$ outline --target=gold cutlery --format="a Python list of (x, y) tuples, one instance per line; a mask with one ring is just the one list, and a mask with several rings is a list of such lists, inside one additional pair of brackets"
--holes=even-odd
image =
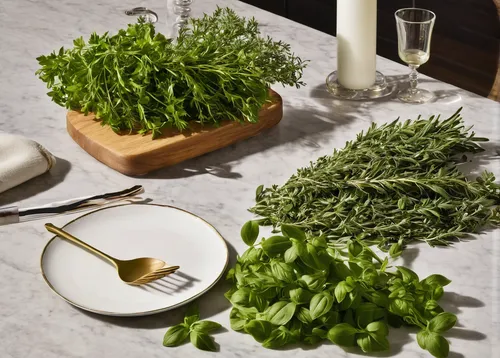
[(113, 264), (117, 270), (119, 276), (122, 281), (130, 285), (142, 285), (162, 278), (176, 271), (180, 266), (168, 266), (164, 261), (153, 258), (138, 258), (131, 260), (119, 260), (99, 250), (75, 237), (62, 229), (57, 227), (50, 223), (45, 224), (45, 226), (48, 231), (72, 242), (104, 258)]

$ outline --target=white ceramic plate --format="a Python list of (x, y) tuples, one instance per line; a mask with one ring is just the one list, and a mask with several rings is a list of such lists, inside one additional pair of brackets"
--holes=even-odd
[(71, 304), (85, 310), (105, 315), (122, 316), (135, 316), (146, 315), (169, 310), (189, 302), (207, 291), (221, 278), (228, 263), (228, 250), (224, 240), (214, 227), (202, 219), (190, 213), (174, 207), (148, 204), (130, 204), (101, 209), (82, 216), (64, 226), (65, 230), (91, 245), (119, 259), (130, 259), (138, 257), (153, 257), (161, 259), (171, 265), (179, 265), (180, 269), (175, 273), (153, 283), (141, 286), (130, 286), (120, 280), (114, 267), (102, 259), (67, 241), (56, 236), (50, 240), (43, 251), (41, 259), (41, 268), (44, 279), (54, 292)]

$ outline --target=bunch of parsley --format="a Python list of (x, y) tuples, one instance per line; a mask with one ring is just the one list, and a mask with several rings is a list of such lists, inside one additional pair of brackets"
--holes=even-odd
[(256, 20), (239, 17), (235, 12), (227, 8), (218, 8), (213, 14), (190, 20), (190, 24), (181, 30), (176, 41), (166, 38), (160, 33), (156, 33), (153, 25), (142, 20), (121, 30), (115, 35), (93, 33), (86, 44), (82, 37), (74, 40), (74, 48), (59, 51), (37, 59), (41, 67), (36, 73), (51, 90), (48, 94), (56, 103), (69, 109), (80, 110), (86, 114), (93, 112), (103, 125), (108, 125), (115, 131), (126, 131), (160, 135), (162, 128), (175, 128), (181, 131), (187, 128), (190, 120), (204, 124), (217, 125), (222, 120), (257, 122), (259, 111), (269, 97), (268, 87), (274, 83), (299, 87), (305, 84), (301, 81), (302, 71), (307, 64), (292, 53), (288, 44), (261, 37)]

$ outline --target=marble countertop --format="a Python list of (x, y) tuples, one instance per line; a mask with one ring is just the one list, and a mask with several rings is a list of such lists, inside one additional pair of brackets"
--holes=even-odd
[[(193, 15), (214, 11), (216, 6), (230, 6), (242, 15), (256, 17), (264, 34), (289, 42), (298, 55), (311, 61), (304, 74), (307, 86), (300, 89), (275, 87), (284, 98), (284, 118), (277, 127), (259, 136), (218, 151), (151, 174), (143, 178), (127, 177), (103, 165), (84, 152), (68, 135), (65, 128), (65, 110), (50, 101), (43, 83), (34, 76), (37, 65), (36, 58), (91, 32), (115, 31), (133, 20), (123, 14), (124, 10), (137, 6), (148, 6), (160, 14), (159, 30), (163, 27), (166, 1), (98, 0), (77, 1), (17, 0), (0, 2), (0, 130), (30, 137), (45, 146), (57, 156), (58, 163), (51, 172), (0, 195), (0, 205), (14, 204), (32, 206), (73, 197), (101, 193), (142, 184), (148, 197), (157, 203), (172, 204), (200, 215), (218, 228), (231, 246), (232, 258), (246, 248), (239, 238), (240, 226), (252, 216), (247, 210), (253, 203), (255, 188), (261, 184), (283, 183), (298, 168), (344, 144), (371, 123), (391, 121), (398, 117), (413, 118), (435, 114), (450, 115), (462, 106), (466, 123), (473, 125), (478, 135), (490, 137), (486, 153), (473, 161), (466, 170), (473, 174), (486, 168), (500, 178), (500, 161), (493, 159), (500, 145), (500, 104), (429, 78), (422, 78), (421, 86), (436, 91), (439, 99), (427, 105), (407, 105), (392, 98), (371, 102), (334, 101), (325, 90), (324, 79), (335, 67), (335, 38), (237, 1), (223, 0), (193, 1)], [(161, 343), (166, 328), (180, 320), (180, 310), (134, 319), (109, 318), (83, 312), (67, 304), (50, 291), (40, 274), (39, 261), (41, 251), (51, 235), (45, 231), (41, 220), (0, 227), (0, 358), (151, 357), (278, 357), (285, 354), (290, 357), (355, 357), (361, 354), (347, 353), (337, 346), (326, 344), (311, 352), (296, 347), (285, 352), (264, 349), (249, 336), (228, 330), (215, 336), (221, 348), (219, 353), (200, 352), (189, 344), (173, 349), (163, 347)], [(401, 261), (423, 276), (439, 272), (452, 280), (443, 299), (444, 307), (458, 315), (459, 327), (450, 332), (451, 358), (500, 357), (500, 230), (490, 230), (473, 240), (444, 249), (415, 245), (406, 251)], [(226, 282), (221, 282), (200, 300), (202, 316), (219, 322), (229, 329), (229, 304), (221, 294), (228, 288)], [(410, 358), (431, 356), (417, 346), (415, 332), (393, 329), (390, 334), (391, 351), (383, 355)], [(378, 69), (393, 80), (404, 80), (409, 70), (401, 65), (379, 57)], [(52, 220), (56, 224), (63, 224), (75, 216), (61, 216)]]

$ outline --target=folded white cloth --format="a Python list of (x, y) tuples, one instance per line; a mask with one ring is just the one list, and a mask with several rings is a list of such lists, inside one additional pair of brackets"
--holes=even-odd
[(54, 166), (56, 161), (54, 156), (37, 142), (24, 137), (0, 132), (0, 193), (5, 191), (26, 181), (42, 174), (48, 171)]

